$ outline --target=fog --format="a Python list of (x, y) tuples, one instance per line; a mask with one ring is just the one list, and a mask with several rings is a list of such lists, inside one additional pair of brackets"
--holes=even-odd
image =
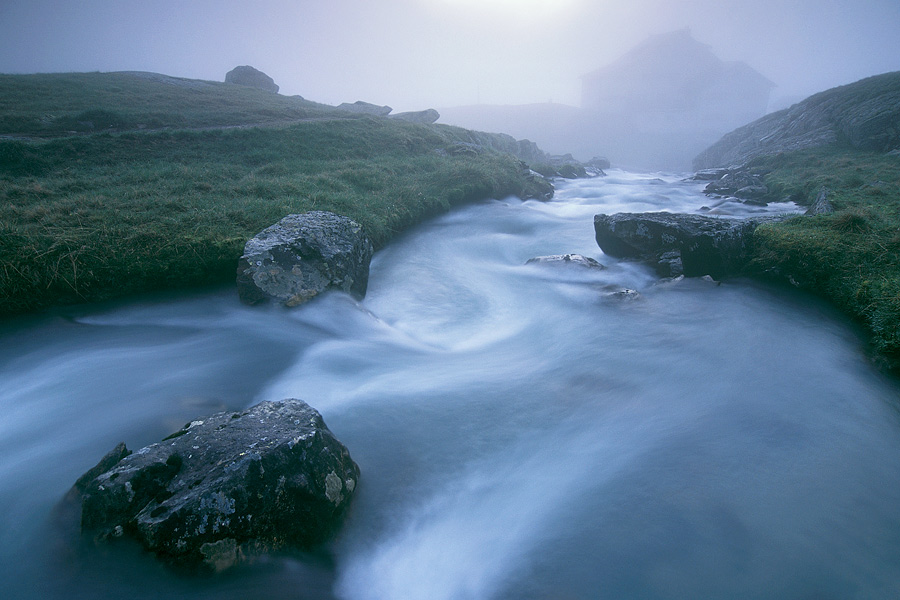
[(272, 76), (283, 92), (330, 104), (359, 100), (390, 105), (397, 111), (479, 104), (508, 105), (551, 102), (579, 107), (581, 99), (582, 76), (616, 60), (649, 36), (689, 27), (693, 36), (725, 61), (743, 61), (774, 83), (770, 108), (784, 107), (817, 91), (900, 68), (900, 3), (895, 0), (680, 0), (639, 0), (612, 2), (592, 0), (321, 0), (261, 0), (253, 3), (234, 0), (140, 0), (3, 0), (0, 4), (0, 73), (139, 70), (218, 81), (235, 65), (250, 64)]

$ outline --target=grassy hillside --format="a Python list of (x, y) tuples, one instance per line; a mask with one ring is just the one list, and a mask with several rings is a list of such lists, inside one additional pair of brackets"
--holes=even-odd
[(548, 189), (546, 182), (529, 177), (515, 157), (490, 150), (471, 151), (476, 136), (466, 130), (351, 115), (321, 105), (238, 86), (154, 76), (119, 74), (71, 74), (57, 75), (0, 76), (0, 134), (17, 134), (0, 140), (0, 315), (14, 314), (59, 304), (101, 300), (139, 292), (232, 280), (245, 240), (288, 213), (329, 209), (360, 221), (378, 248), (409, 226), (458, 203), (513, 194), (537, 195)]
[(823, 187), (828, 191), (828, 197), (835, 207), (835, 214), (795, 218), (783, 223), (760, 227), (754, 234), (759, 246), (753, 268), (758, 272), (773, 272), (790, 277), (802, 287), (824, 296), (861, 321), (872, 333), (873, 346), (892, 361), (895, 368), (900, 365), (900, 156), (830, 147), (760, 158), (750, 163), (750, 167), (769, 171), (765, 182), (776, 197), (790, 196), (802, 203), (811, 203)]
[(132, 129), (191, 128), (286, 122), (304, 118), (341, 116), (350, 119), (353, 115), (294, 96), (288, 97), (238, 85), (170, 77), (158, 73), (81, 73), (14, 75), (0, 75), (0, 134), (16, 134), (34, 136), (51, 136)]

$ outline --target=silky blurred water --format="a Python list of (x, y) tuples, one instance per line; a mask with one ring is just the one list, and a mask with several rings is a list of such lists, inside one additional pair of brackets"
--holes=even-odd
[[(809, 297), (748, 282), (661, 281), (645, 266), (605, 257), (593, 239), (593, 214), (627, 211), (705, 212), (729, 217), (797, 209), (792, 204), (760, 208), (705, 198), (700, 185), (664, 175), (638, 175), (614, 171), (608, 177), (560, 183), (553, 202), (496, 200), (461, 209), (416, 229), (375, 256), (365, 301), (333, 293), (294, 311), (240, 306), (232, 289), (69, 310), (56, 315), (5, 323), (0, 361), (0, 576), (12, 598), (74, 598), (117, 597), (414, 599), (571, 598), (896, 598), (900, 584), (900, 388), (868, 365), (861, 336), (834, 311)], [(56, 504), (76, 478), (119, 441), (138, 448), (205, 414), (295, 396), (317, 407), (363, 470), (349, 519), (337, 540), (320, 554), (278, 556), (214, 578), (190, 579), (170, 573), (137, 550), (71, 547)], [(594, 257), (608, 268), (595, 272), (570, 265), (524, 265), (530, 257), (568, 252)], [(633, 301), (611, 294), (624, 287), (641, 292)]]

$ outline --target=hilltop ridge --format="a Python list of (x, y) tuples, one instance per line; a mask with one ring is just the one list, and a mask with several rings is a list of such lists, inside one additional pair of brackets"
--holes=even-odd
[(732, 131), (697, 156), (692, 163), (695, 170), (742, 165), (757, 157), (827, 146), (839, 146), (877, 152), (885, 152), (900, 148), (900, 72), (891, 72), (865, 79), (816, 94), (788, 108), (768, 115)]

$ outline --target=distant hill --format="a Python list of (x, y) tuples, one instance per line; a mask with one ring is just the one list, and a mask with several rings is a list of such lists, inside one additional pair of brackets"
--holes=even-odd
[(694, 169), (700, 169), (741, 165), (756, 157), (825, 146), (837, 146), (881, 152), (900, 148), (900, 71), (876, 76), (819, 93), (791, 107), (766, 116), (729, 133), (696, 157), (693, 163)]

